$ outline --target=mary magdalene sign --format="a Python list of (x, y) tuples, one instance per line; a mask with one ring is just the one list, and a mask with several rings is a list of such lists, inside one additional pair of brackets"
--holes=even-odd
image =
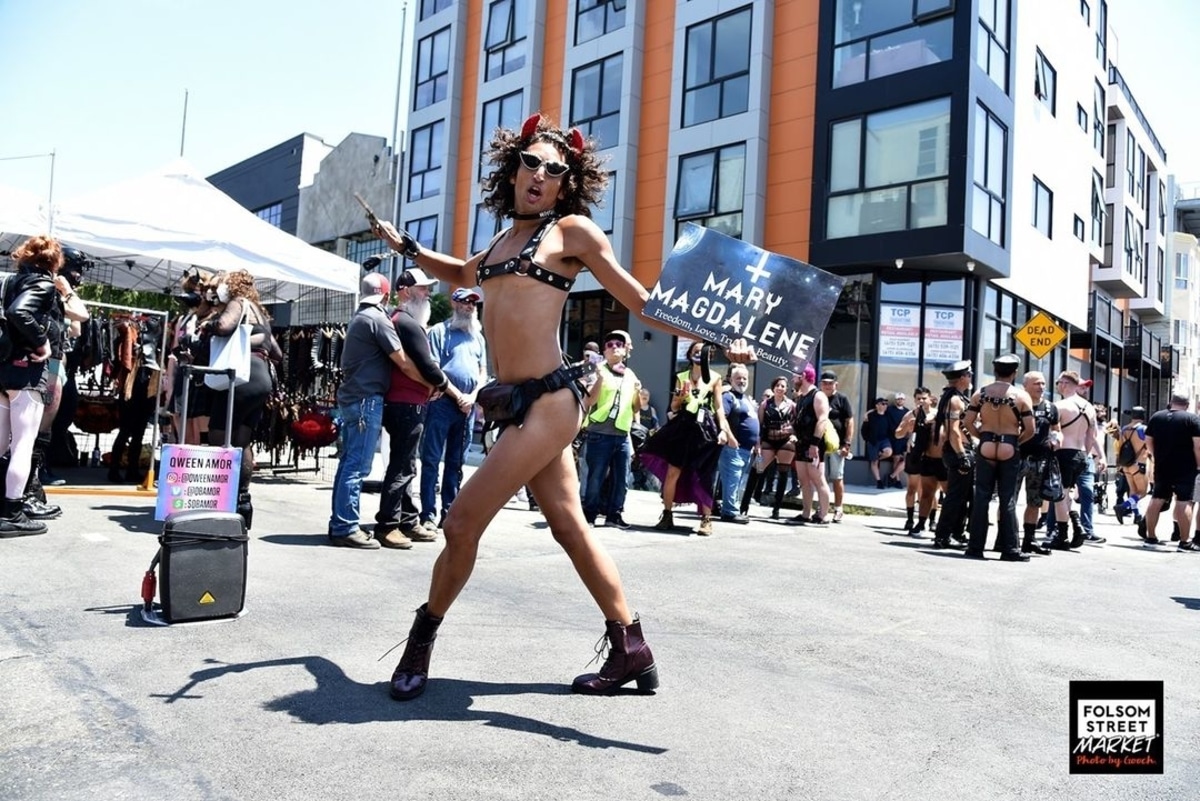
[(740, 337), (756, 347), (760, 361), (798, 373), (811, 358), (813, 348), (827, 325), (845, 280), (797, 260), (773, 253), (692, 223), (686, 225), (665, 264), (644, 313), (691, 336), (725, 345)]

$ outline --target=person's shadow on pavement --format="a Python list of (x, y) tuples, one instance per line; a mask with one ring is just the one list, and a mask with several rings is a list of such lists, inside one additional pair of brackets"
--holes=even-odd
[(421, 698), (401, 704), (387, 698), (387, 685), (381, 682), (366, 684), (349, 679), (337, 664), (321, 656), (304, 656), (247, 663), (221, 663), (211, 659), (205, 661), (211, 666), (193, 672), (185, 685), (172, 694), (152, 694), (170, 704), (180, 700), (204, 698), (193, 691), (202, 683), (228, 675), (262, 668), (302, 666), (316, 679), (316, 688), (299, 691), (265, 702), (266, 710), (284, 712), (303, 722), (314, 724), (417, 720), (435, 720), (453, 722), (479, 722), (504, 729), (542, 735), (592, 748), (619, 748), (650, 754), (666, 753), (666, 748), (597, 737), (578, 730), (504, 712), (471, 709), (476, 697), (529, 694), (568, 695), (567, 689), (561, 685), (545, 683), (497, 683), (438, 678), (430, 682), (429, 688)]

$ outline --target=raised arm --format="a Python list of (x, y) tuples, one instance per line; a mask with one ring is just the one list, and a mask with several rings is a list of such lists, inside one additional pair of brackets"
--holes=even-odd
[(475, 284), (474, 271), (481, 254), (466, 261), (422, 247), (413, 237), (406, 232), (398, 231), (390, 222), (378, 221), (370, 229), (393, 250), (411, 259), (417, 266), (439, 280), (447, 282), (455, 286), (471, 286)]

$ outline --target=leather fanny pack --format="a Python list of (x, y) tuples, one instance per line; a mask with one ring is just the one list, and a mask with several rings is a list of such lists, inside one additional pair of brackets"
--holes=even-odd
[(512, 424), (521, 425), (530, 407), (542, 395), (565, 388), (572, 382), (595, 372), (595, 365), (586, 361), (562, 367), (543, 377), (516, 384), (491, 381), (479, 390), (476, 400), (483, 410), (485, 422), (489, 425), (502, 424)]

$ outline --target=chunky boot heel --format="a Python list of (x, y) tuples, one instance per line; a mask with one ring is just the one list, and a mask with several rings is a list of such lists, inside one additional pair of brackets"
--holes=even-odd
[(249, 492), (243, 492), (238, 494), (236, 511), (244, 520), (246, 530), (252, 529), (253, 509), (251, 496)]
[(655, 524), (654, 529), (660, 531), (671, 531), (674, 529), (673, 512), (669, 510), (664, 510), (661, 515), (659, 521)]
[(648, 692), (657, 688), (659, 684), (658, 674), (653, 656), (642, 635), (640, 619), (636, 618), (628, 627), (616, 621), (606, 621), (606, 632), (597, 645), (597, 659), (603, 655), (607, 644), (608, 656), (599, 672), (581, 675), (575, 678), (572, 684), (572, 692), (593, 695), (613, 695), (623, 686), (631, 681), (636, 682), (638, 690)]
[(404, 653), (391, 677), (389, 691), (392, 698), (399, 701), (410, 700), (420, 695), (424, 692), (428, 679), (428, 673), (432, 650), (442, 618), (433, 616), (428, 613), (427, 604), (423, 604), (418, 610), (407, 640)]
[(635, 679), (637, 687), (640, 691), (647, 692), (655, 690), (659, 687), (659, 680), (656, 666), (653, 666), (648, 669), (639, 675)]

